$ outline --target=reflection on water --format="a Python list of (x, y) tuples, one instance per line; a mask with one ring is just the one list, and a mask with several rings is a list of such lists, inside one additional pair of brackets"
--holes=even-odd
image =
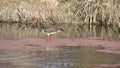
[(10, 51), (0, 51), (0, 68), (92, 68), (99, 67), (99, 65), (104, 64), (115, 64), (120, 63), (120, 55), (113, 54), (101, 53), (94, 51), (97, 49), (103, 49), (100, 47), (94, 47), (90, 46), (86, 47), (78, 47), (80, 46), (74, 47), (66, 47), (62, 46), (64, 47), (58, 47), (63, 49), (62, 50), (52, 51), (45, 50), (43, 51), (22, 51), (18, 50)]
[[(60, 26), (64, 28), (65, 32), (60, 33), (58, 36), (61, 37), (102, 37), (104, 39), (111, 39), (109, 40), (114, 39), (120, 39), (120, 37), (119, 28), (116, 26), (108, 26), (92, 25), (88, 25), (72, 24), (61, 24)], [(35, 27), (31, 27), (30, 25), (15, 23), (11, 24), (6, 23), (2, 24), (4, 23), (0, 23), (0, 38), (15, 39), (17, 38), (18, 39), (26, 38), (37, 37), (45, 38), (46, 36), (46, 34), (42, 32), (41, 32), (37, 29)]]

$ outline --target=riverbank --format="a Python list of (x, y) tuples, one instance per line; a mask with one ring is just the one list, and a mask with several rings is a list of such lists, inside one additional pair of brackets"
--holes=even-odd
[(0, 42), (0, 50), (59, 50), (59, 48), (57, 47), (62, 46), (99, 46), (105, 48), (102, 50), (95, 50), (98, 52), (112, 53), (116, 54), (120, 54), (120, 42), (118, 41), (107, 41), (100, 39), (102, 38), (97, 38), (91, 37), (89, 38), (67, 38), (53, 39), (53, 40), (48, 42), (46, 39), (36, 38), (30, 38), (18, 40), (11, 40), (3, 39), (5, 40), (1, 39)]

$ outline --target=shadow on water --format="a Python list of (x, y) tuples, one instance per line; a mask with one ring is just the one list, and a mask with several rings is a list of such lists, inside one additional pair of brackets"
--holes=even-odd
[(80, 47), (78, 46), (74, 47), (70, 46), (72, 47), (62, 46), (64, 47), (58, 47), (63, 49), (62, 50), (54, 51), (46, 51), (48, 50), (40, 51), (21, 51), (17, 50), (11, 51), (0, 51), (0, 68), (90, 68), (101, 67), (98, 65), (105, 64), (116, 64), (120, 62), (120, 55), (112, 54), (103, 53), (99, 53), (94, 50), (99, 49), (104, 49), (100, 47), (94, 47), (90, 46), (86, 47)]

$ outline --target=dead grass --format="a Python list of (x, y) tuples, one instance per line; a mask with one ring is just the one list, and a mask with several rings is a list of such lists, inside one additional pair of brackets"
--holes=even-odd
[(107, 23), (108, 25), (113, 24), (111, 25), (115, 25), (119, 24), (120, 20), (119, 21), (120, 13), (120, 8), (119, 3), (118, 1), (110, 0), (78, 0), (64, 0), (63, 2), (59, 2), (55, 1), (56, 6), (52, 7), (54, 6), (50, 4), (49, 1), (45, 2), (44, 0), (37, 1), (39, 0), (1, 0), (0, 3), (1, 4), (0, 7), (1, 12), (0, 13), (0, 19), (3, 21), (19, 21), (27, 23), (29, 23), (25, 21), (31, 20), (30, 21), (34, 18), (41, 18), (45, 21), (49, 23), (80, 23), (89, 24), (100, 23), (104, 24)]
[[(66, 30), (62, 35), (61, 37), (81, 37), (96, 36), (100, 36), (104, 37), (106, 27), (107, 25), (107, 29), (109, 29), (107, 34), (108, 38), (111, 37), (118, 37), (118, 34), (117, 36), (120, 26), (120, 9), (119, 0), (65, 0), (58, 2), (57, 1), (54, 3), (58, 3), (58, 5), (52, 5), (48, 3), (44, 2), (44, 0), (1, 0), (0, 3), (0, 21), (2, 21), (2, 23), (0, 22), (2, 24), (0, 29), (1, 31), (0, 36), (4, 37), (7, 36), (13, 37), (14, 36), (18, 38), (37, 37), (45, 37), (45, 34), (42, 33), (36, 29), (32, 28), (30, 25), (33, 19), (36, 18), (40, 18), (44, 20), (45, 22), (50, 23), (56, 24), (61, 26), (62, 27)], [(96, 30), (99, 29), (98, 31)], [(101, 28), (98, 28), (99, 27)]]

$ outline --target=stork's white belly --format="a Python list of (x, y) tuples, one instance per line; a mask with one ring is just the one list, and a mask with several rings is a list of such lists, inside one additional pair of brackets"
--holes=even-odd
[(51, 32), (46, 34), (49, 35), (47, 36), (54, 34), (58, 32)]

